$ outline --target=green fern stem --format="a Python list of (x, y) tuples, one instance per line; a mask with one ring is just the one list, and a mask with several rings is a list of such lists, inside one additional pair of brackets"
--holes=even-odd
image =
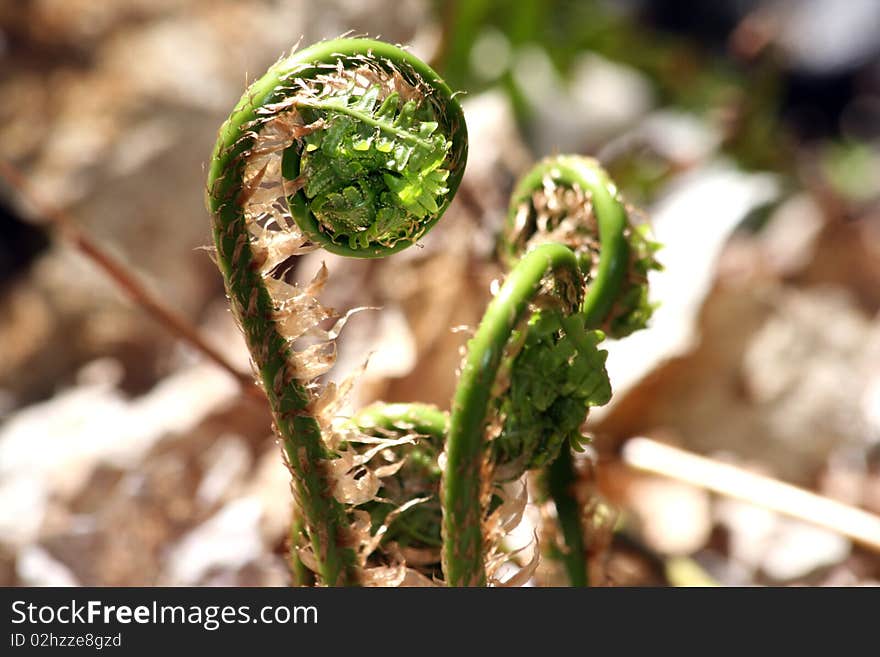
[[(235, 316), (245, 336), (260, 383), (265, 391), (293, 479), (293, 489), (317, 566), (319, 581), (327, 585), (357, 585), (359, 569), (344, 505), (333, 497), (327, 462), (334, 457), (322, 438), (322, 430), (312, 410), (312, 395), (293, 364), (292, 347), (276, 322), (276, 304), (268, 292), (248, 231), (245, 208), (254, 183), (245, 180), (247, 166), (270, 119), (295, 111), (299, 122), (284, 153), (282, 172), (295, 189), (287, 199), (292, 217), (305, 237), (333, 252), (353, 257), (383, 257), (412, 245), (432, 227), (446, 209), (460, 181), (466, 160), (467, 140), (463, 115), (450, 90), (426, 64), (406, 51), (386, 43), (364, 39), (339, 39), (316, 44), (279, 61), (246, 91), (219, 133), (208, 176), (207, 205), (211, 215), (217, 260)], [(388, 94), (380, 108), (372, 87), (356, 97), (341, 97), (330, 84), (310, 95), (310, 88), (337, 71), (362, 68), (369, 75), (386, 73), (393, 84), (400, 78), (422, 98), (420, 103), (404, 103), (396, 92)], [(434, 147), (393, 149), (402, 131)], [(351, 170), (347, 149), (360, 149), (359, 169)], [(361, 125), (354, 122), (373, 112), (370, 121)], [(320, 200), (324, 219), (314, 214)]]
[(527, 315), (530, 303), (540, 294), (542, 282), (549, 275), (555, 279), (557, 295), (569, 312), (576, 310), (581, 302), (581, 275), (575, 255), (570, 249), (560, 244), (545, 244), (534, 249), (520, 259), (489, 306), (474, 336), (468, 343), (468, 350), (451, 408), (441, 495), (443, 514), (443, 570), (449, 586), (482, 586), (486, 584), (484, 537), (482, 527), (486, 495), (488, 452), (484, 433), (492, 392), (508, 341)]
[(294, 507), (289, 530), (289, 538), (290, 544), (288, 552), (288, 564), (291, 576), (291, 584), (296, 587), (313, 586), (316, 575), (303, 563), (296, 548), (299, 544), (306, 531), (305, 523), (298, 508)]
[(556, 556), (563, 564), (571, 587), (589, 587), (588, 561), (581, 516), (581, 506), (571, 491), (577, 480), (573, 457), (571, 450), (562, 450), (556, 460), (547, 466), (543, 475), (543, 487), (554, 503), (557, 514), (557, 519), (564, 542), (564, 549), (555, 554), (551, 550), (551, 555)]

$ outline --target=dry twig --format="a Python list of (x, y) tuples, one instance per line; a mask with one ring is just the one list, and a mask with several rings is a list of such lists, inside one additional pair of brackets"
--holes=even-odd
[(628, 466), (669, 477), (793, 517), (839, 533), (868, 548), (880, 552), (880, 516), (859, 509), (766, 476), (761, 475), (646, 438), (639, 437), (629, 440), (623, 447), (623, 460)]
[(265, 398), (250, 376), (239, 371), (217, 350), (205, 341), (196, 328), (166, 304), (131, 273), (130, 269), (98, 244), (77, 225), (75, 220), (66, 212), (41, 200), (29, 187), (28, 181), (20, 171), (7, 162), (0, 160), (0, 177), (27, 202), (52, 226), (56, 228), (61, 236), (108, 275), (131, 300), (161, 325), (223, 369), (237, 380), (248, 397), (264, 404)]

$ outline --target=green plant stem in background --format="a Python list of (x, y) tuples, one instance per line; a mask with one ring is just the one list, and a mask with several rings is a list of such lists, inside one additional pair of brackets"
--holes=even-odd
[(571, 492), (577, 481), (572, 452), (568, 449), (562, 449), (557, 459), (546, 468), (545, 477), (546, 490), (552, 499), (556, 508), (558, 521), (565, 545), (558, 558), (563, 562), (571, 587), (589, 587), (589, 581), (584, 533), (581, 521), (581, 509), (577, 499)]
[(449, 586), (482, 586), (486, 584), (484, 541), (482, 525), (487, 471), (485, 428), (492, 392), (505, 349), (511, 336), (526, 316), (530, 304), (540, 292), (543, 280), (550, 274), (554, 277), (559, 295), (569, 312), (580, 307), (581, 275), (574, 252), (560, 244), (551, 243), (539, 246), (520, 259), (489, 306), (474, 337), (468, 342), (468, 351), (453, 400), (446, 446), (446, 457), (441, 494), (443, 513), (443, 569)]

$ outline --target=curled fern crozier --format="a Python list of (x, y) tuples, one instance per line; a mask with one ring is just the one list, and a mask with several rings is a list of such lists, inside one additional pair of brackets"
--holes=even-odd
[(655, 247), (629, 225), (627, 210), (612, 182), (594, 160), (576, 156), (558, 156), (544, 160), (525, 175), (513, 192), (508, 223), (501, 241), (501, 254), (510, 271), (470, 343), (451, 411), (443, 484), (444, 573), (454, 585), (485, 585), (487, 564), (494, 548), (492, 519), (493, 493), (499, 482), (520, 477), (527, 470), (549, 466), (549, 493), (553, 495), (566, 545), (565, 564), (573, 585), (587, 584), (583, 535), (578, 506), (569, 489), (573, 478), (568, 445), (579, 448), (582, 427), (590, 407), (606, 404), (612, 394), (605, 366), (606, 353), (597, 348), (607, 333), (618, 338), (644, 326), (653, 310), (647, 300), (647, 271), (657, 267), (652, 255)]
[[(337, 392), (319, 379), (335, 361), (335, 337), (346, 318), (319, 303), (317, 296), (327, 276), (323, 268), (307, 288), (288, 284), (283, 277), (289, 258), (320, 247), (337, 254), (362, 258), (384, 257), (416, 243), (441, 218), (461, 180), (467, 153), (467, 137), (463, 115), (449, 88), (425, 63), (399, 47), (367, 39), (339, 39), (316, 44), (280, 60), (247, 90), (220, 131), (208, 175), (207, 204), (211, 214), (217, 260), (235, 316), (245, 336), (259, 382), (265, 390), (290, 471), (307, 543), (299, 550), (324, 585), (364, 584), (366, 559), (375, 547), (367, 512), (356, 508), (374, 495), (383, 477), (391, 477), (394, 467), (370, 468), (369, 462), (379, 451), (376, 438), (333, 423)], [(378, 446), (401, 445), (407, 440), (379, 440)], [(332, 317), (338, 321), (332, 330), (321, 328)]]
[[(542, 160), (521, 179), (512, 195), (508, 219), (500, 246), (502, 260), (513, 266), (521, 254), (546, 242), (562, 242), (575, 253), (584, 276), (584, 301), (576, 319), (567, 320), (572, 329), (568, 336), (585, 336), (622, 338), (646, 326), (655, 307), (648, 299), (648, 272), (661, 268), (653, 255), (660, 245), (649, 240), (644, 227), (631, 225), (627, 207), (610, 178), (594, 159), (581, 156), (561, 155)], [(555, 506), (564, 545), (559, 551), (570, 581), (575, 586), (587, 586), (585, 539), (580, 507), (571, 491), (576, 478), (572, 456), (569, 450), (558, 450), (545, 463), (547, 472), (540, 478)], [(556, 386), (548, 389), (560, 391), (554, 403), (567, 410), (564, 418), (543, 408), (546, 404), (521, 402), (510, 406), (515, 410), (506, 420), (525, 414), (533, 440), (552, 432), (565, 432), (575, 448), (590, 406), (602, 405), (610, 399), (611, 389), (606, 378), (595, 387), (584, 386), (575, 395)], [(525, 351), (512, 366), (513, 372), (529, 373), (528, 359)], [(566, 356), (558, 339), (555, 354), (549, 364), (558, 363)], [(569, 360), (568, 378), (578, 368), (578, 361)], [(604, 351), (600, 351), (602, 368), (604, 374)], [(592, 353), (593, 363), (600, 364), (597, 355)]]

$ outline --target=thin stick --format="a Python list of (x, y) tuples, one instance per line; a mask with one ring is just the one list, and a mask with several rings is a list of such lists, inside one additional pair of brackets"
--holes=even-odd
[(57, 228), (62, 237), (106, 273), (135, 304), (141, 308), (156, 321), (231, 375), (237, 380), (248, 397), (264, 403), (265, 398), (250, 376), (244, 374), (226, 360), (222, 354), (204, 340), (196, 328), (147, 289), (145, 285), (130, 273), (127, 267), (89, 237), (64, 210), (44, 202), (32, 191), (26, 178), (11, 164), (0, 159), (0, 176), (44, 217), (52, 225)]
[(623, 446), (623, 460), (628, 466), (672, 478), (812, 523), (841, 534), (873, 550), (880, 552), (880, 516), (833, 500), (766, 476), (760, 475), (645, 438), (633, 438)]

